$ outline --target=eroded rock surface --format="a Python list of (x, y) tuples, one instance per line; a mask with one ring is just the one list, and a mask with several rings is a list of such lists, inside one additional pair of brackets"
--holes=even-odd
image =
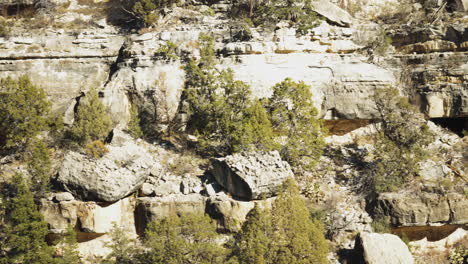
[(454, 193), (450, 193), (442, 195), (435, 193), (423, 193), (418, 194), (410, 193), (386, 193), (380, 194), (377, 202), (376, 211), (380, 215), (385, 216), (389, 216), (392, 223), (396, 226), (414, 226), (440, 223), (463, 224), (468, 223), (468, 212), (466, 209), (468, 206), (468, 201), (463, 194)]
[(111, 202), (117, 201), (134, 192), (141, 186), (150, 174), (151, 169), (157, 164), (149, 152), (142, 146), (129, 138), (120, 144), (116, 142), (107, 147), (109, 151), (101, 158), (97, 159), (91, 158), (83, 154), (71, 151), (65, 157), (62, 163), (57, 180), (66, 190), (83, 199)]
[(41, 199), (40, 210), (43, 215), (51, 233), (64, 233), (69, 226), (78, 227), (80, 232), (101, 234), (109, 232), (112, 228), (114, 222), (120, 227), (125, 229), (126, 232), (135, 233), (134, 213), (135, 205), (135, 199), (131, 197), (122, 199), (117, 202), (110, 204), (92, 202), (74, 201), (65, 201), (55, 202)]
[(356, 250), (362, 252), (365, 263), (370, 264), (413, 264), (414, 260), (407, 246), (398, 236), (390, 234), (383, 234), (363, 232), (356, 238)]
[(235, 196), (250, 200), (255, 199), (259, 199), (273, 196), (278, 192), (281, 185), (287, 178), (294, 176), (292, 171), (288, 163), (282, 160), (277, 150), (270, 152), (253, 152), (231, 155), (224, 158), (212, 159), (212, 168), (211, 172), (218, 183)]
[(201, 214), (205, 213), (206, 205), (206, 197), (199, 194), (191, 194), (187, 195), (179, 194), (174, 194), (163, 197), (142, 197), (137, 199), (136, 216), (137, 214), (137, 232), (142, 235), (148, 223), (157, 219), (170, 216), (171, 214), (194, 213)]

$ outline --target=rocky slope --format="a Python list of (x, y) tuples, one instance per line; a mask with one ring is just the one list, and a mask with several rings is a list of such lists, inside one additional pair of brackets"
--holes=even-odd
[[(463, 129), (468, 130), (468, 4), (465, 0), (443, 1), (407, 1), (404, 5), (416, 18), (424, 11), (424, 21), (411, 21), (399, 17), (398, 1), (390, 0), (359, 1), (355, 0), (317, 1), (315, 10), (325, 18), (307, 36), (301, 36), (286, 23), (280, 23), (273, 29), (251, 28), (252, 38), (247, 41), (235, 40), (232, 23), (226, 12), (231, 6), (226, 2), (215, 2), (209, 7), (216, 11), (215, 16), (203, 15), (208, 6), (193, 2), (192, 8), (172, 8), (155, 28), (146, 32), (124, 31), (112, 25), (110, 19), (98, 18), (80, 13), (86, 5), (73, 0), (56, 20), (62, 23), (86, 23), (78, 28), (49, 26), (29, 30), (23, 25), (17, 25), (9, 38), (0, 38), (0, 77), (27, 75), (46, 91), (56, 111), (62, 112), (66, 124), (71, 125), (81, 97), (92, 87), (99, 88), (101, 99), (109, 108), (116, 127), (108, 153), (98, 160), (90, 160), (77, 152), (64, 153), (64, 159), (56, 161), (60, 167), (56, 180), (60, 191), (41, 201), (41, 211), (49, 225), (51, 236), (60, 233), (70, 224), (77, 227), (81, 253), (90, 263), (110, 253), (104, 244), (110, 240), (108, 233), (114, 222), (134, 236), (141, 234), (150, 221), (174, 212), (208, 212), (226, 232), (239, 230), (248, 212), (257, 204), (269, 206), (282, 180), (293, 174), (288, 164), (280, 160), (277, 153), (246, 153), (213, 160), (211, 171), (206, 169), (205, 161), (169, 150), (161, 146), (135, 140), (122, 132), (130, 118), (130, 104), (138, 104), (149, 119), (158, 121), (158, 127), (162, 132), (173, 119), (183, 120), (184, 114), (179, 112), (180, 99), (185, 80), (182, 66), (186, 58), (199, 55), (197, 39), (202, 32), (210, 32), (216, 37), (216, 48), (221, 56), (220, 68), (231, 67), (236, 78), (250, 84), (254, 98), (271, 97), (271, 86), (287, 77), (304, 82), (312, 87), (313, 100), (330, 129), (326, 151), (317, 168), (319, 176), (302, 184), (304, 194), (319, 207), (327, 208), (328, 236), (338, 252), (329, 258), (331, 263), (350, 257), (339, 252), (355, 249), (363, 254), (367, 263), (383, 263), (380, 258), (398, 251), (403, 263), (415, 263), (406, 246), (394, 236), (369, 233), (373, 219), (388, 217), (394, 227), (426, 227), (437, 233), (440, 226), (455, 225), (466, 229), (468, 200), (467, 196), (468, 140), (460, 137)], [(372, 200), (356, 191), (359, 178), (363, 173), (361, 156), (373, 148), (367, 139), (377, 132), (374, 122), (379, 116), (373, 97), (375, 90), (387, 87), (395, 87), (435, 123), (428, 123), (437, 135), (430, 148), (444, 154), (426, 162), (415, 185), (396, 193), (385, 193)], [(177, 58), (166, 58), (157, 52), (168, 40), (177, 45)], [(0, 9), (8, 13), (8, 6), (19, 4), (26, 7), (33, 1), (12, 1), (3, 2)], [(4, 171), (17, 169), (18, 165), (1, 161)], [(390, 253), (381, 248), (373, 248), (374, 243), (382, 243), (395, 250)], [(441, 4), (445, 15), (437, 15)], [(437, 124), (448, 128), (459, 134), (440, 128)], [(391, 36), (391, 42), (385, 43), (385, 36)], [(415, 254), (416, 262), (421, 255)]]

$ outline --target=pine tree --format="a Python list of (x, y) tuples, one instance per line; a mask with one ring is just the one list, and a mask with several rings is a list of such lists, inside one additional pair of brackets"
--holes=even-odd
[(6, 239), (0, 251), (5, 251), (6, 255), (3, 262), (12, 264), (17, 263), (46, 264), (55, 263), (53, 257), (53, 251), (51, 247), (47, 245), (45, 239), (48, 232), (47, 224), (38, 210), (34, 202), (33, 195), (24, 181), (21, 175), (15, 175), (10, 186), (10, 193), (4, 198), (6, 213), (6, 220), (7, 224), (5, 228), (5, 233)]
[(28, 171), (31, 176), (32, 188), (36, 197), (40, 197), (44, 195), (48, 191), (50, 187), (50, 180), (52, 172), (52, 164), (50, 156), (49, 151), (45, 143), (41, 140), (37, 140), (37, 141), (30, 145), (29, 149), (30, 159), (28, 163)]
[(283, 264), (327, 263), (326, 258), (328, 251), (328, 246), (324, 236), (324, 229), (321, 223), (312, 220), (303, 198), (300, 196), (299, 189), (294, 179), (290, 178), (283, 185), (280, 194), (274, 202), (272, 212), (273, 223), (275, 229), (273, 238), (274, 244), (272, 248), (275, 253), (274, 259), (274, 263)]
[(61, 258), (58, 258), (56, 262), (58, 264), (80, 264), (81, 262), (78, 250), (78, 244), (75, 230), (72, 226), (68, 226), (68, 227), (64, 235), (59, 244), (59, 248), (61, 249)]
[(43, 89), (38, 88), (34, 86), (28, 77), (24, 75), (15, 80), (9, 77), (0, 80), (1, 93), (0, 94), (0, 148), (15, 148), (24, 146), (33, 138), (48, 127), (47, 116), (50, 110), (50, 104)]
[(310, 87), (303, 82), (295, 82), (288, 78), (282, 82), (277, 84), (273, 88), (273, 94), (268, 103), (268, 108), (270, 113), (274, 131), (280, 136), (284, 136), (288, 139), (282, 146), (280, 151), (282, 158), (289, 162), (291, 165), (296, 167), (300, 166), (306, 169), (312, 168), (320, 157), (325, 145), (324, 138), (325, 132), (322, 123), (317, 117), (318, 111), (314, 106), (312, 100), (312, 95), (310, 91)]
[(103, 141), (112, 129), (112, 123), (111, 118), (106, 108), (102, 103), (99, 98), (98, 92), (93, 88), (88, 93), (80, 102), (74, 122), (70, 132), (73, 139), (82, 145), (85, 145), (92, 141), (99, 140)]
[(273, 240), (273, 228), (271, 216), (271, 212), (268, 210), (263, 210), (256, 204), (254, 208), (249, 213), (246, 218), (246, 221), (243, 226), (241, 231), (236, 235), (233, 253), (237, 258), (240, 264), (266, 264), (273, 263), (273, 254), (272, 250)]

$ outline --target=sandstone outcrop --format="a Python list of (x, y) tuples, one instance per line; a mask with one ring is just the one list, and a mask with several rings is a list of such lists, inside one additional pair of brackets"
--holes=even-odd
[(64, 233), (69, 226), (78, 227), (78, 232), (102, 234), (107, 233), (112, 229), (113, 223), (131, 233), (135, 233), (134, 213), (135, 205), (135, 199), (131, 197), (122, 199), (117, 202), (111, 204), (91, 202), (76, 201), (65, 201), (55, 202), (42, 199), (40, 205), (40, 211), (44, 216), (49, 228), (49, 233)]
[(212, 168), (211, 172), (218, 183), (235, 196), (249, 200), (270, 197), (274, 195), (278, 192), (281, 185), (287, 178), (294, 176), (292, 171), (288, 163), (282, 160), (277, 150), (270, 152), (251, 152), (231, 155), (224, 158), (212, 159)]
[(372, 97), (376, 89), (392, 86), (396, 84), (396, 79), (392, 72), (372, 64), (366, 63), (363, 57), (329, 54), (290, 53), (292, 54), (246, 55), (236, 55), (236, 62), (232, 59), (226, 59), (223, 64), (232, 68), (236, 78), (250, 84), (253, 96), (263, 98), (271, 96), (272, 92), (271, 87), (287, 78), (291, 78), (297, 81), (302, 81), (311, 86), (314, 104), (320, 110), (320, 116), (327, 120), (340, 119), (372, 119), (378, 116)]
[(390, 234), (384, 234), (361, 232), (356, 239), (355, 251), (362, 252), (362, 255), (366, 264), (413, 264), (414, 260), (407, 246), (398, 236)]
[(442, 195), (435, 193), (423, 193), (418, 194), (410, 193), (384, 193), (379, 195), (375, 210), (378, 215), (390, 217), (391, 223), (396, 226), (419, 226), (439, 223), (462, 224), (468, 223), (468, 212), (466, 209), (468, 206), (468, 201), (463, 194), (454, 193), (450, 193)]
[(194, 213), (201, 214), (205, 213), (206, 207), (206, 197), (202, 196), (203, 195), (193, 193), (188, 195), (178, 194), (174, 194), (161, 197), (141, 197), (137, 199), (137, 202), (135, 214), (137, 216), (136, 220), (137, 232), (142, 235), (148, 223), (157, 219), (170, 216), (171, 214)]
[(247, 214), (254, 208), (256, 204), (262, 208), (271, 208), (273, 202), (275, 198), (265, 199), (267, 200), (249, 201), (242, 201), (234, 199), (229, 197), (223, 193), (219, 194), (208, 198), (207, 203), (207, 211), (209, 215), (218, 220), (223, 227), (227, 230), (234, 232), (238, 232), (241, 228), (246, 219)]
[(91, 158), (83, 154), (71, 151), (65, 156), (58, 174), (57, 180), (66, 190), (83, 199), (111, 202), (121, 199), (137, 190), (144, 182), (150, 174), (152, 167), (156, 166), (156, 162), (148, 151), (143, 147), (130, 139), (120, 144), (114, 143), (108, 146), (109, 152), (105, 154), (102, 158), (97, 159)]

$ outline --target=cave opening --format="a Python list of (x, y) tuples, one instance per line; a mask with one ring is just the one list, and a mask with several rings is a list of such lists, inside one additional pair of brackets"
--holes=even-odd
[(468, 117), (464, 118), (431, 118), (430, 120), (436, 124), (451, 131), (455, 133), (459, 136), (462, 137), (464, 136), (463, 131), (464, 131), (468, 132)]
[(29, 18), (34, 17), (35, 13), (36, 15), (36, 10), (33, 5), (19, 4), (15, 4), (17, 5), (0, 5), (0, 16), (7, 17), (15, 17), (19, 18), (20, 17), (25, 18)]

